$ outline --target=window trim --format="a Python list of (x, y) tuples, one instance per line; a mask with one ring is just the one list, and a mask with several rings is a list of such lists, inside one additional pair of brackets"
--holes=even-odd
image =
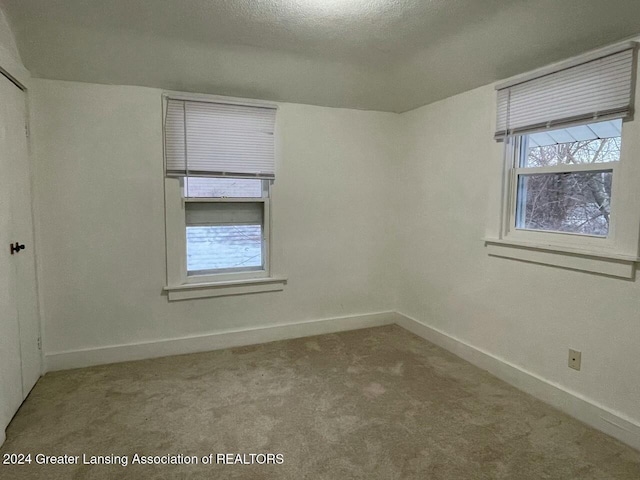
[(532, 263), (547, 265), (608, 276), (631, 280), (635, 278), (635, 264), (640, 261), (637, 256), (627, 255), (610, 252), (600, 252), (564, 246), (494, 238), (486, 237), (484, 240), (486, 249), (489, 256), (511, 259)]
[[(260, 179), (267, 184), (267, 192), (263, 191), (262, 197), (249, 198), (227, 197), (216, 198), (200, 197), (184, 198), (183, 193), (183, 179), (179, 177), (164, 177), (165, 235), (166, 285), (163, 289), (166, 293), (169, 301), (276, 291), (281, 291), (287, 283), (287, 276), (273, 276), (271, 268), (271, 204), (270, 197), (272, 180)], [(185, 205), (189, 202), (206, 202), (211, 203), (232, 202), (237, 203), (242, 202), (263, 203), (263, 269), (239, 272), (229, 272), (207, 275), (188, 275), (186, 259), (186, 226)], [(277, 108), (277, 104), (247, 99), (200, 94), (185, 94), (177, 92), (164, 92), (162, 96), (162, 118), (165, 119), (167, 98), (198, 101), (205, 101), (261, 107)], [(164, 119), (163, 121), (163, 146), (164, 144)]]
[(239, 295), (254, 293), (259, 293), (277, 291), (282, 291), (287, 283), (287, 278), (282, 276), (275, 276), (271, 277), (220, 282), (198, 283), (163, 287), (165, 292), (166, 290), (169, 301), (186, 300), (191, 299), (213, 297)]
[(619, 161), (576, 166), (533, 167), (525, 169), (529, 173), (556, 173), (570, 171), (591, 171), (612, 170), (612, 191), (609, 233), (606, 237), (565, 232), (555, 232), (521, 229), (515, 227), (517, 200), (517, 176), (523, 170), (519, 165), (519, 157), (520, 153), (519, 136), (507, 137), (502, 145), (503, 157), (502, 194), (498, 236), (485, 236), (484, 241), (488, 255), (547, 265), (627, 279), (635, 279), (635, 266), (640, 260), (637, 249), (633, 251), (626, 251), (620, 248), (621, 244), (637, 244), (637, 236), (622, 239), (619, 235), (619, 222), (636, 222), (636, 215), (632, 212), (623, 213), (618, 205), (622, 205), (627, 194), (622, 189), (630, 187), (623, 177), (630, 167), (628, 158), (631, 152), (624, 137), (632, 134), (627, 127), (627, 122), (623, 120), (622, 133), (622, 147)]
[[(170, 301), (274, 291), (281, 291), (287, 282), (287, 277), (271, 275), (270, 267), (271, 255), (271, 230), (270, 199), (265, 197), (244, 199), (232, 198), (194, 198), (186, 199), (182, 197), (181, 179), (166, 177), (165, 182), (166, 254), (167, 276), (167, 284), (164, 288)], [(233, 273), (224, 273), (208, 275), (187, 275), (186, 258), (186, 228), (185, 203), (190, 202), (236, 202), (245, 201), (264, 204), (263, 252), (265, 269)]]
[[(619, 176), (620, 163), (624, 161), (624, 148), (621, 152), (620, 161), (574, 165), (564, 164), (547, 167), (520, 167), (522, 134), (507, 138), (504, 143), (505, 155), (504, 181), (506, 186), (506, 191), (503, 201), (503, 223), (501, 227), (501, 239), (507, 241), (511, 240), (521, 243), (552, 245), (560, 247), (571, 247), (596, 253), (610, 252), (616, 249), (616, 226), (618, 219), (617, 204), (620, 190), (617, 186), (617, 180)], [(531, 229), (517, 228), (516, 223), (518, 196), (518, 175), (530, 175), (552, 173), (564, 173), (598, 171), (608, 171), (612, 170), (612, 189), (609, 231), (607, 236), (593, 235), (569, 232), (537, 230)], [(624, 136), (624, 121), (622, 137)]]

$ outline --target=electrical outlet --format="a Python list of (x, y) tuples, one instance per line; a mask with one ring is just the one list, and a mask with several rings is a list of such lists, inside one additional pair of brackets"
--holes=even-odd
[(569, 351), (568, 366), (571, 368), (579, 371), (581, 368), (581, 352), (576, 350), (569, 349)]

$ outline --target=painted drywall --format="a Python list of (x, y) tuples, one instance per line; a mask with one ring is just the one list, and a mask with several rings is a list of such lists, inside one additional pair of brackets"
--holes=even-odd
[[(402, 222), (397, 237), (397, 263), (400, 267), (398, 311), (504, 361), (640, 424), (640, 349), (640, 282), (624, 280), (488, 256), (483, 243), (484, 236), (496, 237), (498, 233), (502, 171), (502, 145), (493, 141), (496, 97), (492, 85), (461, 94), (402, 115), (403, 163), (399, 178)], [(625, 172), (617, 179), (635, 192), (640, 173), (636, 152), (640, 151), (640, 120), (624, 125)], [(582, 351), (582, 369), (578, 372), (567, 367), (568, 348)], [(614, 207), (640, 211), (640, 200), (636, 192)]]
[(25, 85), (30, 77), (30, 74), (24, 66), (19, 53), (17, 47), (13, 31), (2, 8), (0, 8), (0, 71), (13, 80)]
[(272, 273), (289, 277), (284, 291), (168, 303), (162, 290), (166, 281), (161, 112), (161, 90), (139, 87), (109, 86), (35, 79), (30, 90), (32, 151), (37, 173), (35, 193), (38, 206), (37, 239), (41, 249), (40, 264), (46, 354), (107, 346), (172, 339), (225, 331), (390, 310), (392, 299), (388, 260), (392, 233), (383, 228), (390, 214), (388, 173), (393, 170), (395, 114), (281, 104), (277, 117), (277, 177), (272, 193)]
[(20, 62), (20, 58), (13, 33), (5, 15), (4, 11), (0, 8), (0, 49), (15, 60)]

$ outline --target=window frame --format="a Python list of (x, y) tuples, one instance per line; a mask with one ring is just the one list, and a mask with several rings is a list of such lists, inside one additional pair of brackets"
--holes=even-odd
[[(270, 203), (269, 199), (271, 186), (270, 180), (260, 180), (262, 184), (262, 197), (187, 197), (182, 194), (182, 204), (184, 212), (182, 219), (184, 223), (183, 247), (180, 251), (183, 256), (182, 264), (184, 269), (183, 278), (185, 284), (195, 284), (263, 278), (269, 277), (270, 243)], [(228, 269), (218, 269), (219, 273), (210, 273), (190, 275), (187, 269), (186, 220), (186, 203), (251, 203), (262, 204), (263, 215), (262, 228), (262, 267), (232, 271)], [(180, 177), (179, 181), (182, 192), (184, 192), (184, 180)]]
[[(527, 134), (508, 136), (504, 143), (505, 159), (505, 197), (503, 201), (503, 214), (502, 239), (523, 242), (583, 248), (600, 252), (616, 249), (616, 226), (618, 219), (618, 211), (617, 206), (619, 199), (618, 181), (620, 165), (624, 160), (624, 147), (618, 161), (585, 164), (563, 164), (546, 167), (520, 167), (523, 151), (523, 136)], [(577, 173), (591, 171), (612, 171), (612, 191), (610, 203), (610, 209), (609, 230), (606, 236), (569, 232), (528, 229), (517, 227), (518, 190), (518, 180), (520, 175), (529, 175), (555, 173)], [(622, 122), (621, 144), (625, 142), (624, 138), (625, 122)], [(597, 122), (597, 120), (588, 122), (579, 122), (584, 125)]]

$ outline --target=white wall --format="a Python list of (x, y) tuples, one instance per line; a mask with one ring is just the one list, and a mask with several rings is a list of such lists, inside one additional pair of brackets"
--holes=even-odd
[(8, 22), (4, 12), (0, 8), (0, 49), (9, 56), (15, 60), (20, 61), (20, 56), (17, 49), (15, 39)]
[(26, 84), (30, 76), (29, 72), (25, 68), (23, 64), (17, 48), (15, 38), (6, 16), (0, 7), (0, 70), (21, 83)]
[(396, 146), (388, 132), (396, 126), (394, 114), (282, 104), (277, 117), (279, 160), (272, 196), (272, 273), (289, 276), (285, 291), (169, 303), (162, 292), (166, 280), (165, 263), (161, 110), (161, 90), (141, 87), (110, 86), (34, 79), (30, 90), (33, 159), (36, 166), (36, 201), (40, 212), (37, 225), (45, 333), (45, 354), (191, 336), (229, 330), (392, 310), (392, 294), (387, 264), (390, 234), (383, 226), (391, 214), (386, 195), (389, 191), (387, 176)]
[[(640, 283), (487, 256), (483, 242), (485, 236), (496, 237), (500, 204), (502, 169), (502, 145), (494, 142), (495, 92), (492, 86), (487, 86), (402, 114), (404, 162), (399, 180), (402, 209), (402, 227), (398, 233), (398, 263), (401, 269), (398, 306), (400, 312), (574, 393), (640, 424)], [(640, 120), (625, 124), (626, 161), (633, 163), (627, 171), (635, 175), (629, 183), (638, 183), (640, 170), (636, 164), (640, 135)], [(582, 370), (578, 372), (567, 368), (568, 348), (582, 350)], [(636, 195), (628, 204), (615, 206), (640, 211), (640, 204)]]

